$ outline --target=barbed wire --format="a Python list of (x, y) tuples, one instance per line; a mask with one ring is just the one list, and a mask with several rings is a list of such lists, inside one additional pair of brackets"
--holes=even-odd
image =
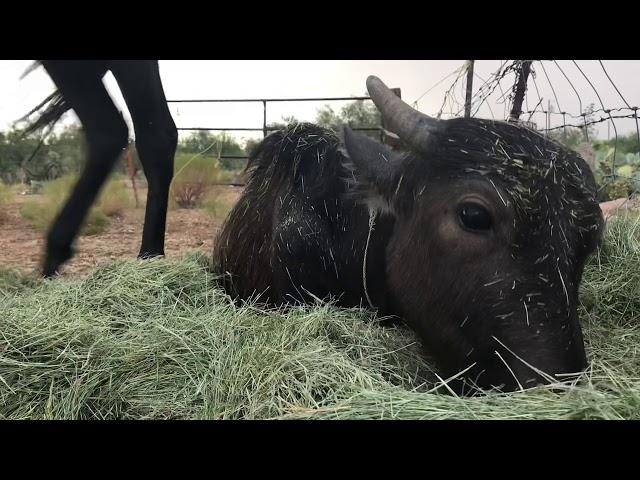
[(537, 130), (544, 131), (552, 131), (567, 127), (572, 127), (582, 129), (584, 127), (612, 120), (612, 119), (637, 118), (637, 115), (633, 114), (627, 115), (622, 115), (607, 117), (600, 117), (600, 119), (587, 122), (584, 124), (567, 124), (549, 128), (539, 129)]
[(554, 97), (556, 101), (556, 105), (558, 106), (558, 109), (562, 110), (562, 109), (555, 90), (551, 81), (550, 80), (548, 75), (544, 66), (544, 63), (540, 62), (540, 64), (551, 89)]
[(414, 108), (418, 109), (418, 102), (426, 95), (446, 80), (457, 73), (458, 73), (465, 67), (463, 66), (447, 75), (431, 87), (428, 89), (415, 100), (411, 103), (414, 107)]
[[(601, 60), (599, 60), (599, 64), (600, 64), (607, 78), (610, 82), (618, 94), (627, 106), (629, 108), (634, 110), (634, 112), (637, 111), (637, 107), (631, 107), (619, 90), (609, 75), (603, 64)], [(635, 118), (636, 130), (637, 138), (639, 147), (640, 145), (640, 129), (638, 123), (638, 118), (636, 114)]]
[[(471, 116), (476, 116), (479, 109), (493, 93), (498, 87), (504, 96), (504, 92), (501, 87), (500, 82), (505, 76), (513, 70), (513, 62), (505, 67), (508, 61), (504, 61), (500, 66), (497, 71), (491, 74), (491, 78), (483, 81), (483, 83), (472, 96), (471, 103), (471, 107), (476, 109)], [(456, 102), (461, 107), (453, 113), (454, 117), (460, 115), (464, 110), (465, 106), (464, 103)], [(452, 97), (453, 85), (445, 94), (445, 104), (448, 97)], [(442, 114), (441, 110), (438, 114)]]
[[(553, 61), (573, 90), (578, 100), (580, 113), (574, 114), (563, 109), (560, 102), (559, 97), (548, 73), (543, 63), (539, 62), (553, 95), (555, 103), (560, 111), (552, 111), (541, 107), (543, 99), (536, 80), (536, 72), (532, 67), (531, 76), (537, 97), (534, 109), (527, 108), (522, 110), (522, 114), (533, 114), (538, 113), (565, 116), (576, 119), (583, 118), (588, 114), (601, 112), (608, 113), (626, 109), (634, 111), (640, 107), (633, 107), (626, 103), (627, 107), (591, 109), (586, 112), (583, 107), (583, 101), (577, 90), (565, 72), (556, 61)], [(513, 92), (502, 88), (501, 81), (516, 69), (521, 62), (516, 60), (505, 67), (506, 61), (492, 74), (490, 79), (484, 79), (474, 71), (474, 76), (483, 82), (472, 96), (471, 104), (473, 112), (472, 116), (476, 116), (481, 106), (491, 107), (487, 99), (494, 93), (496, 89), (500, 89), (500, 96), (496, 99), (496, 103), (503, 103), (507, 107), (507, 101), (512, 100)], [(455, 87), (459, 85), (460, 76), (445, 94), (444, 105), (459, 105), (459, 109), (446, 112), (442, 109), (440, 113), (447, 113), (458, 117), (464, 110), (464, 106), (455, 95)], [(525, 94), (525, 101), (528, 105), (528, 96)], [(490, 109), (491, 116), (495, 117), (495, 113)], [(458, 69), (455, 73), (460, 73)]]
[[(582, 118), (586, 115), (589, 115), (599, 113), (603, 113), (618, 112), (628, 110), (636, 112), (640, 107), (616, 107), (618, 108), (602, 109), (586, 110), (585, 113), (578, 115), (574, 115), (568, 112), (560, 112), (545, 110), (523, 110), (521, 114), (536, 113), (555, 115), (564, 115), (575, 119)], [(605, 121), (609, 118), (605, 117)]]
[[(576, 73), (572, 73), (555, 60), (500, 60), (500, 66), (485, 79), (474, 70), (473, 78), (480, 81), (480, 86), (473, 88), (469, 106), (465, 97), (466, 82), (460, 82), (467, 70), (467, 63), (438, 82), (437, 86), (455, 74), (456, 78), (445, 92), (437, 117), (460, 117), (468, 106), (473, 117), (477, 116), (482, 107), (487, 107), (492, 118), (497, 119), (491, 104), (502, 104), (504, 108), (502, 120), (507, 120), (511, 112), (517, 117), (519, 112), (520, 121), (545, 135), (562, 129), (566, 135), (567, 129), (575, 128), (583, 132), (586, 141), (591, 142), (590, 134), (594, 134), (589, 127), (605, 123), (613, 127), (613, 138), (606, 140), (612, 140), (613, 152), (611, 156), (611, 174), (602, 174), (603, 189), (611, 179), (617, 178), (616, 172), (619, 136), (616, 121), (633, 118), (635, 125), (638, 152), (640, 152), (640, 126), (638, 120), (638, 111), (640, 107), (629, 103), (612, 78), (602, 61), (598, 62), (604, 76), (625, 105), (606, 107), (603, 97), (593, 81), (576, 61), (570, 61)], [(567, 108), (558, 88), (548, 66), (552, 66), (569, 86), (578, 103), (578, 111)], [(590, 103), (585, 102), (585, 93), (581, 92), (575, 79), (576, 75), (584, 79), (597, 100)], [(516, 97), (517, 84), (519, 76), (523, 71), (523, 62), (528, 62), (529, 74), (524, 83), (525, 90)], [(540, 69), (545, 79), (544, 93), (538, 81), (537, 75)], [(545, 115), (545, 127), (539, 126), (534, 120), (540, 115)], [(513, 105), (515, 98), (519, 105)], [(529, 102), (529, 94), (534, 96)], [(514, 79), (509, 78), (513, 73)], [(604, 158), (608, 161), (609, 155)], [(544, 105), (545, 100), (549, 106)]]
[[(474, 76), (478, 78), (484, 82), (485, 84), (489, 82), (489, 80), (484, 79), (478, 74), (474, 70)], [(491, 114), (493, 119), (495, 119), (495, 116), (491, 107), (489, 103), (487, 101), (486, 105), (488, 108)]]
[(454, 89), (456, 85), (460, 80), (463, 76), (465, 72), (465, 68), (458, 69), (458, 74), (455, 79), (453, 83), (445, 93), (442, 105), (440, 109), (436, 115), (436, 118), (440, 118), (442, 114), (444, 108), (448, 101), (450, 101), (451, 93)]
[[(576, 114), (562, 109), (557, 92), (542, 61), (537, 61), (544, 73), (559, 111), (552, 110), (541, 107), (543, 99), (536, 81), (536, 71), (532, 68), (530, 76), (536, 90), (537, 101), (533, 109), (527, 108), (522, 110), (521, 115), (530, 115), (538, 114), (560, 116), (571, 119), (581, 119), (586, 122), (582, 125), (563, 122), (563, 125), (538, 129), (542, 130), (555, 130), (559, 128), (571, 127), (583, 129), (594, 124), (621, 118), (632, 118), (637, 119), (637, 113), (640, 107), (630, 105), (626, 100), (601, 64), (608, 79), (626, 106), (606, 108), (597, 90), (593, 84), (575, 61), (573, 62), (589, 83), (601, 104), (601, 108), (584, 108), (584, 102), (577, 89), (567, 74), (556, 60), (551, 61), (558, 69), (569, 84), (579, 102), (579, 113)], [(500, 88), (500, 95), (495, 103), (505, 103), (513, 93), (506, 91), (501, 87), (501, 82), (507, 75), (515, 70), (521, 62), (513, 61), (507, 65), (508, 61), (504, 61), (496, 72), (491, 74), (490, 79), (484, 79), (474, 71), (474, 76), (483, 82), (473, 95), (471, 101), (473, 116), (477, 115), (480, 108), (485, 104), (489, 107), (487, 100), (496, 90)], [(448, 76), (454, 73), (458, 75), (445, 94), (441, 108), (437, 115), (447, 115), (458, 116), (464, 111), (464, 104), (455, 96), (455, 89), (459, 84), (464, 72), (458, 69)], [(586, 117), (600, 113), (606, 113), (607, 117), (586, 121)], [(614, 112), (626, 112), (631, 112), (627, 115), (610, 115)], [(636, 131), (640, 142), (640, 126)], [(490, 109), (491, 116), (495, 117), (495, 113)], [(451, 108), (453, 104), (460, 108)], [(448, 104), (449, 110), (444, 110)], [(528, 101), (526, 95), (524, 100)], [(442, 83), (444, 79), (437, 83)]]

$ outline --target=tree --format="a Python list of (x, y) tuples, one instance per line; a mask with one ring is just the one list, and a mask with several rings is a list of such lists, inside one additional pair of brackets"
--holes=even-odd
[(60, 174), (64, 174), (72, 172), (79, 172), (83, 165), (86, 153), (86, 147), (82, 127), (78, 124), (72, 124), (66, 128), (57, 135), (52, 134), (47, 140), (46, 150), (55, 152), (58, 157), (60, 165)]
[(22, 154), (20, 150), (10, 137), (11, 137), (11, 132), (6, 133), (0, 131), (0, 180), (6, 183), (14, 183), (18, 181), (20, 176), (22, 159)]
[(192, 133), (187, 137), (180, 140), (177, 149), (180, 153), (188, 153), (195, 154), (204, 152), (208, 150), (207, 154), (213, 150), (213, 153), (217, 153), (217, 146), (218, 140), (216, 135), (208, 131), (197, 131)]
[(48, 154), (48, 149), (45, 143), (39, 147), (40, 141), (40, 136), (35, 134), (24, 137), (21, 131), (15, 130), (11, 130), (3, 134), (2, 142), (0, 146), (0, 174), (4, 182), (9, 183), (15, 183), (29, 178), (28, 172), (25, 170), (25, 166), (36, 172), (40, 171), (42, 166), (48, 164), (51, 158)]
[[(224, 132), (213, 134), (208, 131), (198, 131), (193, 133), (188, 137), (180, 141), (177, 149), (179, 153), (201, 154), (215, 158), (227, 156), (244, 156), (244, 151), (234, 138)], [(242, 159), (224, 158), (220, 158), (220, 164), (223, 169), (236, 169), (242, 167)]]
[(70, 172), (77, 172), (81, 169), (85, 154), (84, 139), (80, 125), (73, 124), (64, 128), (59, 134), (51, 133), (42, 141), (41, 133), (36, 133), (25, 136), (21, 130), (11, 130), (7, 132), (0, 133), (0, 175), (5, 182), (14, 183), (19, 181), (40, 180), (52, 179)]
[[(271, 133), (277, 130), (281, 130), (301, 122), (294, 116), (285, 116), (281, 118), (281, 122), (271, 122), (266, 125), (268, 129), (267, 134)], [(245, 139), (244, 152), (246, 156), (250, 157), (262, 140), (263, 139), (255, 139), (251, 138), (246, 140)]]
[(261, 140), (257, 139), (247, 139), (245, 143), (244, 149), (245, 153), (246, 156), (251, 157), (251, 156), (259, 144), (260, 144)]
[[(318, 110), (315, 122), (319, 125), (337, 131), (341, 128), (342, 125), (347, 125), (352, 128), (377, 128), (381, 126), (381, 117), (380, 113), (372, 102), (360, 100), (356, 100), (343, 106), (338, 115), (328, 104)], [(371, 136), (378, 137), (378, 132), (364, 132)]]
[(638, 142), (637, 132), (632, 132), (626, 135), (622, 135), (618, 136), (616, 145), (616, 139), (614, 138), (607, 140), (596, 141), (594, 147), (599, 150), (604, 150), (614, 148), (614, 145), (619, 153), (625, 154), (630, 153), (634, 154), (636, 153), (640, 153), (640, 146)]
[[(329, 104), (325, 105), (318, 109), (314, 123), (320, 126), (331, 129), (335, 131), (339, 131), (342, 125), (348, 125), (353, 128), (378, 128), (381, 124), (381, 116), (373, 103), (357, 100), (344, 105), (341, 109), (339, 113), (335, 112)], [(270, 128), (282, 129), (288, 126), (299, 122), (296, 118), (292, 116), (283, 117), (281, 122), (273, 122), (266, 125)], [(250, 156), (261, 140), (251, 139), (246, 140), (244, 150), (247, 156)], [(378, 139), (378, 132), (363, 132)]]
[(337, 115), (330, 105), (325, 105), (317, 111), (315, 123), (323, 127), (332, 129), (337, 131), (339, 129), (340, 125), (344, 123), (338, 114)]
[(341, 111), (341, 115), (342, 121), (352, 127), (364, 127), (375, 128), (381, 126), (381, 117), (380, 113), (372, 102), (368, 101), (357, 100), (344, 106)]
[(575, 150), (583, 143), (586, 141), (583, 129), (572, 127), (568, 127), (565, 129), (561, 129), (549, 132), (549, 137), (554, 140), (561, 144), (570, 149)]
[(281, 118), (282, 122), (272, 122), (267, 124), (268, 129), (269, 129), (268, 133), (277, 129), (279, 130), (295, 124), (300, 123), (295, 116), (285, 116)]

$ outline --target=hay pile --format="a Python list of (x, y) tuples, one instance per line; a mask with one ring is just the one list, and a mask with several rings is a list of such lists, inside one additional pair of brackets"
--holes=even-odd
[(339, 309), (326, 305), (294, 309), (287, 312), (264, 311), (254, 306), (235, 307), (214, 285), (214, 278), (206, 272), (207, 260), (202, 254), (191, 254), (180, 260), (126, 261), (99, 268), (85, 278), (40, 282), (9, 271), (0, 271), (0, 418), (23, 419), (129, 418), (252, 419), (260, 418), (409, 419), (511, 419), (640, 418), (640, 218), (629, 216), (612, 220), (604, 245), (585, 270), (580, 309), (591, 367), (577, 384), (537, 388), (524, 392), (460, 398), (450, 395), (427, 364), (413, 335), (405, 329), (382, 327), (361, 311)]

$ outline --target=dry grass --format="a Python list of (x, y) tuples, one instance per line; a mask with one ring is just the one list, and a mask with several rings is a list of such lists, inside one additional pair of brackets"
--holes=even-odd
[(111, 178), (104, 187), (97, 202), (98, 208), (108, 217), (122, 216), (127, 209), (134, 208), (135, 204), (132, 192), (129, 191), (126, 185), (124, 176), (118, 175)]
[[(43, 231), (47, 230), (63, 206), (77, 180), (77, 174), (64, 176), (44, 184), (42, 190), (42, 198), (34, 199), (25, 202), (20, 209), (22, 217), (29, 221), (37, 229)], [(105, 184), (96, 203), (89, 212), (81, 231), (82, 235), (92, 235), (103, 232), (109, 224), (109, 217), (122, 215), (125, 210), (133, 206), (133, 199), (132, 195), (125, 186), (123, 177), (119, 175), (114, 175)]]
[(8, 205), (12, 199), (14, 195), (14, 190), (11, 186), (7, 185), (0, 181), (0, 226), (7, 221), (9, 217), (6, 210)]
[(176, 156), (175, 161), (175, 174), (171, 185), (170, 194), (170, 207), (175, 208), (196, 208), (200, 207), (205, 199), (210, 193), (214, 185), (219, 182), (220, 174), (219, 162), (214, 157), (208, 156), (189, 155), (181, 154)]

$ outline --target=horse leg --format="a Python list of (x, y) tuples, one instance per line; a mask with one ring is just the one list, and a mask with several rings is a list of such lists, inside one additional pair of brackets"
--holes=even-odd
[(139, 257), (146, 258), (164, 255), (164, 247), (169, 190), (173, 176), (174, 159), (178, 138), (177, 130), (169, 110), (162, 85), (157, 61), (117, 61), (112, 64), (111, 70), (120, 88), (132, 118), (136, 136), (136, 146), (148, 184), (148, 192), (142, 241)]
[(128, 138), (128, 129), (120, 113), (116, 108), (102, 82), (100, 73), (82, 70), (81, 62), (77, 61), (70, 66), (68, 62), (42, 62), (46, 70), (82, 123), (87, 143), (88, 154), (84, 168), (68, 200), (54, 221), (47, 235), (45, 256), (42, 273), (46, 278), (55, 275), (61, 265), (73, 255), (72, 244), (88, 212), (116, 161), (126, 145)]

